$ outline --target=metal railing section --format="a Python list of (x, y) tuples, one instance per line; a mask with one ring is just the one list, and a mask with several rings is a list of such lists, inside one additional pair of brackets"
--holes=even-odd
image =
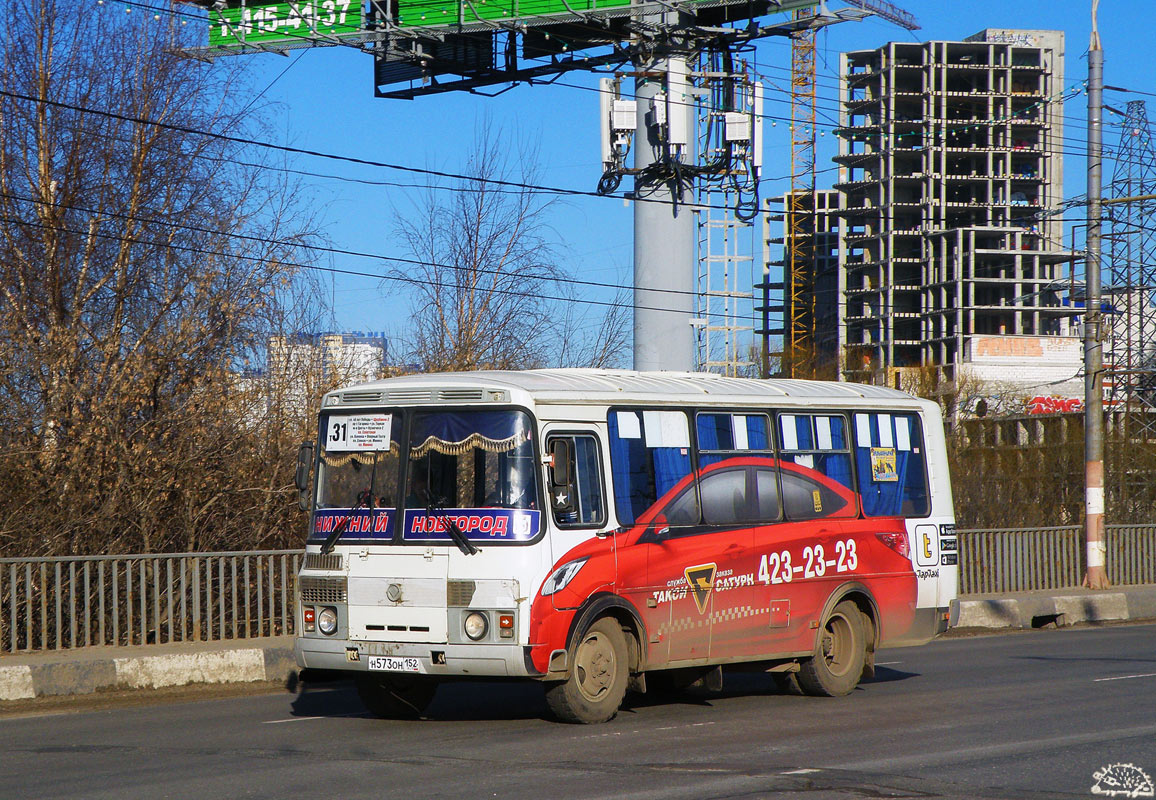
[[(995, 593), (1080, 587), (1084, 573), (1085, 545), (1081, 526), (1059, 526), (1053, 527), (975, 530), (958, 530), (960, 556), (959, 594)], [(1107, 566), (1109, 581), (1114, 585), (1132, 585), (1156, 582), (1156, 524), (1140, 525), (1106, 525)]]
[(295, 582), (303, 553), (299, 550), (40, 558), (0, 558), (0, 653), (59, 650), (93, 646), (123, 646), (255, 638), (293, 634)]
[(991, 593), (1061, 588), (1079, 585), (1083, 577), (1080, 526), (1041, 528), (1016, 528), (977, 530), (957, 530), (959, 552), (959, 594)]
[(1109, 581), (1114, 585), (1128, 585), (1148, 583), (1156, 583), (1156, 523), (1143, 525), (1107, 525), (1107, 569)]

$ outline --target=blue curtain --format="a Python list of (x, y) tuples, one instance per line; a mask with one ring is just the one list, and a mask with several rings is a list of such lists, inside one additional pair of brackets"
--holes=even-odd
[(652, 449), (654, 464), (656, 499), (662, 496), (673, 487), (684, 477), (690, 473), (690, 461), (689, 448), (658, 447)]
[(748, 445), (751, 450), (770, 450), (769, 443), (767, 417), (760, 415), (751, 415), (746, 417), (747, 425)]
[(733, 432), (731, 428), (731, 418), (729, 414), (700, 414), (697, 418), (698, 446), (700, 451), (707, 450), (731, 449), (733, 445)]
[(608, 416), (608, 429), (610, 441), (612, 476), (615, 505), (619, 522), (624, 525), (632, 523), (636, 517), (633, 499), (635, 495), (633, 485), (640, 482), (634, 478), (641, 465), (644, 449), (642, 439), (624, 439), (619, 437), (618, 412), (611, 412)]

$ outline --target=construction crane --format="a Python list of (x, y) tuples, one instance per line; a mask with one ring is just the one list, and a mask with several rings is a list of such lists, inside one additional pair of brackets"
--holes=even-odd
[[(816, 77), (815, 60), (817, 28), (806, 24), (814, 15), (826, 13), (825, 3), (821, 3), (819, 13), (813, 8), (795, 10), (794, 16), (799, 28), (792, 38), (791, 107), (791, 188), (785, 205), (786, 237), (784, 296), (785, 303), (784, 338), (780, 372), (785, 377), (810, 378), (819, 376), (816, 341), (814, 266), (814, 247), (816, 200)], [(849, 4), (909, 30), (920, 28), (913, 15), (884, 0), (844, 0)]]

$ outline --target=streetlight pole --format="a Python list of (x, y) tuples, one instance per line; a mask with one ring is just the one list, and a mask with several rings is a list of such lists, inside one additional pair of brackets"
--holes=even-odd
[(1098, 32), (1097, 15), (1099, 0), (1092, 0), (1092, 25), (1088, 61), (1089, 76), (1088, 85), (1088, 217), (1085, 300), (1084, 350), (1085, 408), (1085, 504), (1086, 570), (1083, 585), (1092, 589), (1102, 589), (1109, 585), (1105, 569), (1106, 551), (1104, 528), (1105, 495), (1104, 468), (1103, 364), (1101, 326), (1102, 129), (1103, 53)]

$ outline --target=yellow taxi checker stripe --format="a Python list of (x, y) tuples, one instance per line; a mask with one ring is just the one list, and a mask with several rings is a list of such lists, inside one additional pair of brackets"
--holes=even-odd
[(716, 622), (727, 621), (749, 617), (759, 612), (749, 606), (744, 607), (738, 607), (722, 610), (712, 615), (712, 620)]

